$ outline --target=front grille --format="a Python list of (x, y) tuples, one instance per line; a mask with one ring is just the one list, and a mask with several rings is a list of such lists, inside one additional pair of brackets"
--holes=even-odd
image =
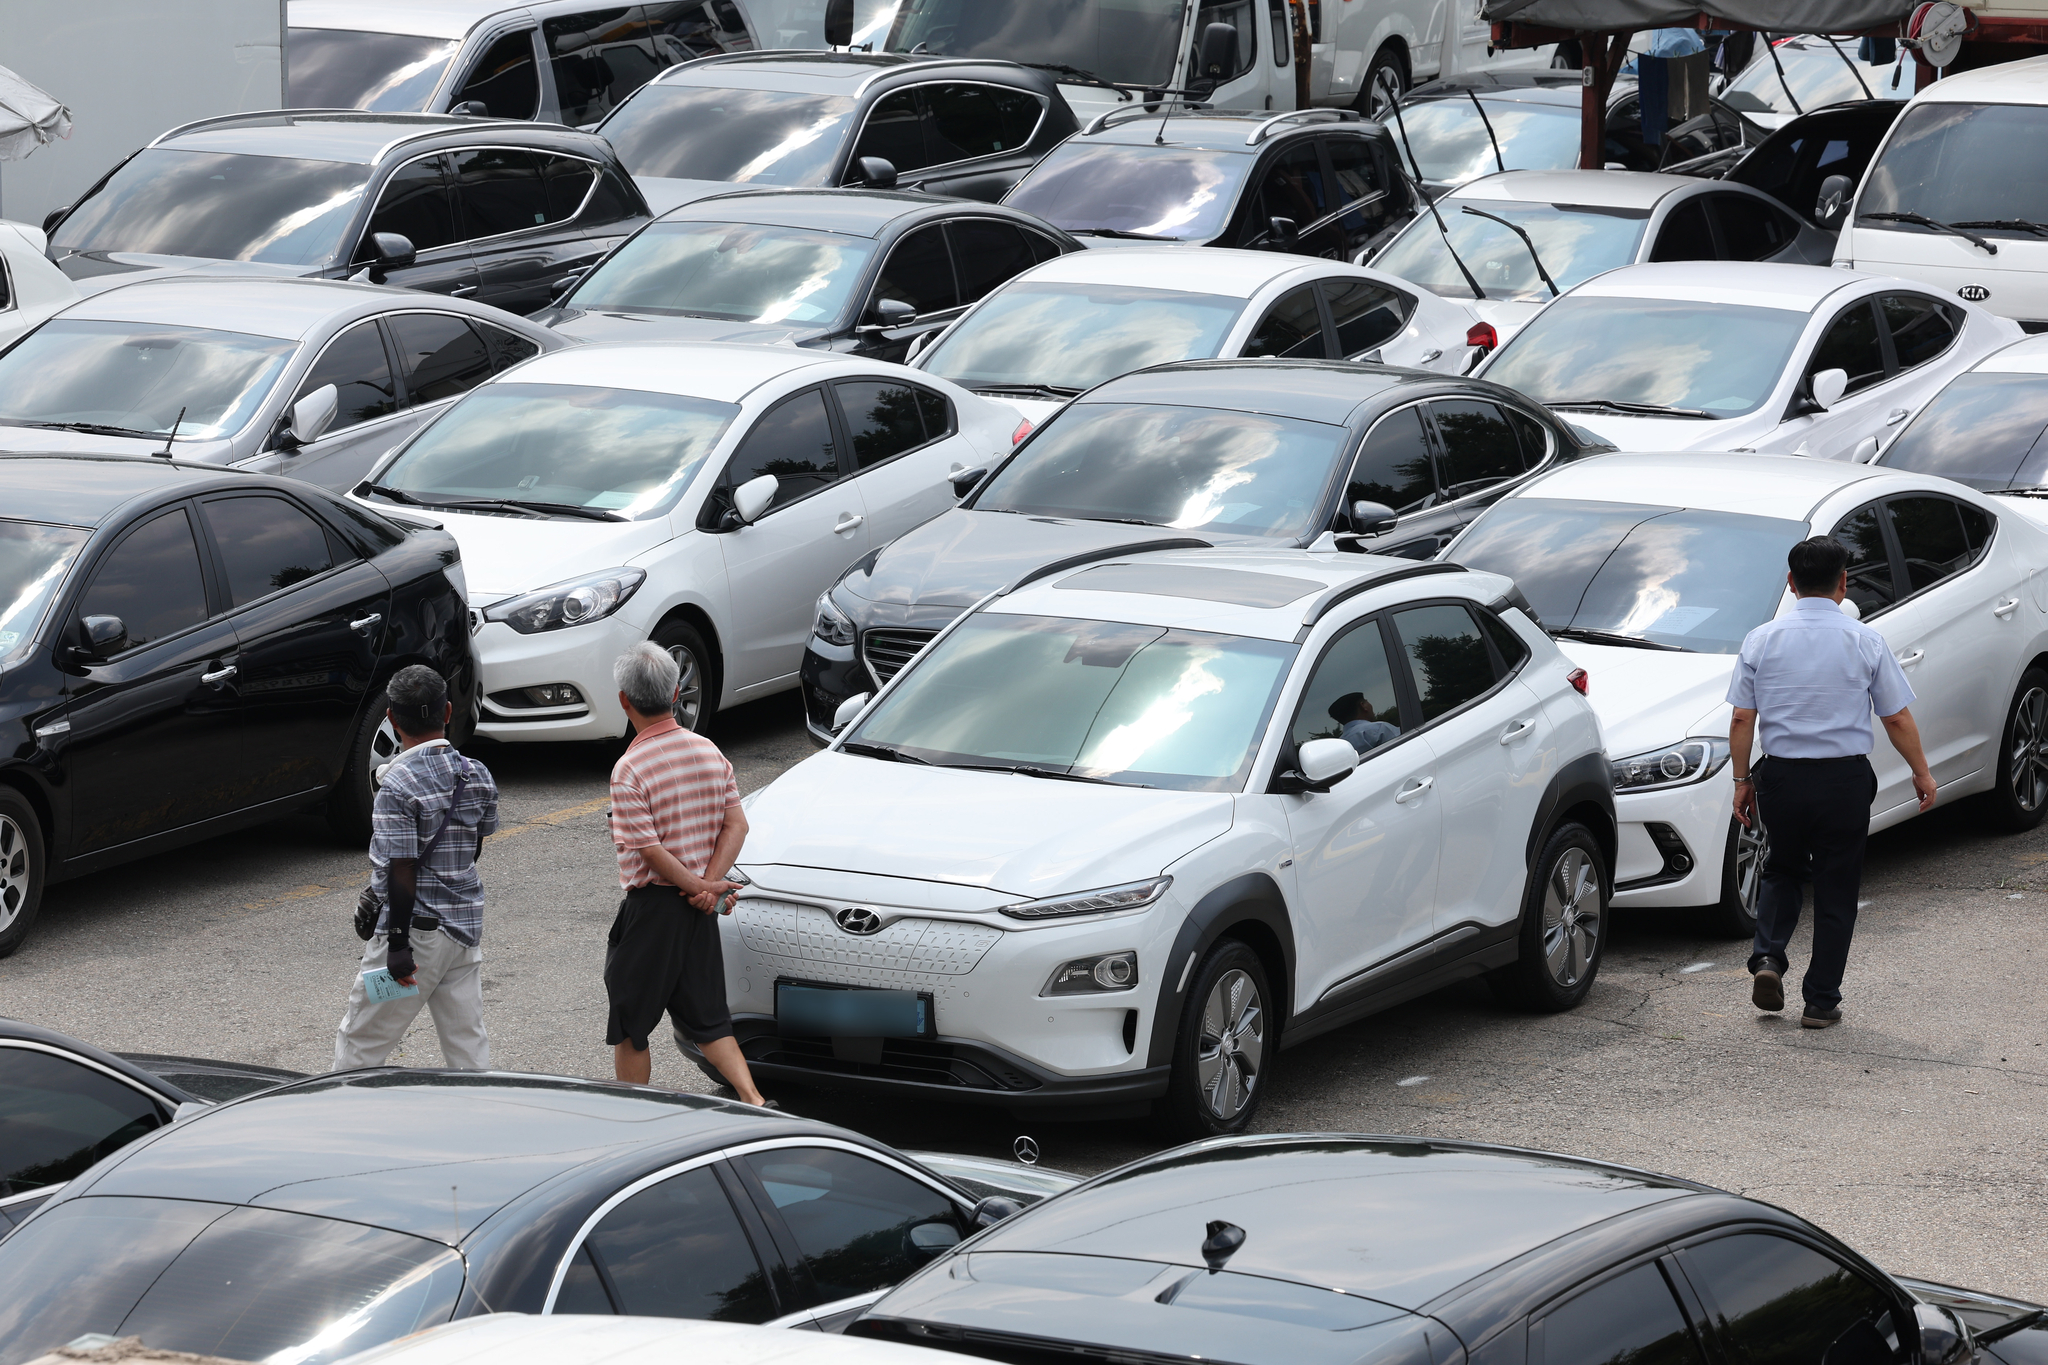
[(873, 935), (854, 935), (841, 930), (824, 908), (748, 896), (735, 910), (735, 924), (743, 945), (772, 976), (788, 976), (839, 984), (935, 991), (950, 995), (951, 979), (967, 975), (1002, 936), (1001, 930), (961, 921), (901, 917)]
[(751, 1064), (778, 1065), (822, 1072), (983, 1091), (1026, 1091), (1038, 1088), (1041, 1082), (983, 1049), (967, 1044), (939, 1043), (913, 1039), (884, 1039), (878, 1061), (860, 1061), (838, 1055), (830, 1040), (784, 1037), (771, 1033), (744, 1030), (740, 1048)]
[(862, 638), (862, 654), (864, 663), (878, 687), (884, 685), (938, 633), (933, 630), (891, 629), (876, 629), (865, 632)]

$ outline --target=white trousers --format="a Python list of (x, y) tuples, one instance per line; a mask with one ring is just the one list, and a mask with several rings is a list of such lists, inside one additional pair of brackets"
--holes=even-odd
[[(481, 947), (467, 947), (442, 931), (414, 929), (411, 936), (419, 993), (380, 1003), (368, 1002), (360, 973), (352, 985), (347, 1010), (337, 1031), (334, 1070), (382, 1066), (423, 1006), (431, 1010), (445, 1066), (458, 1069), (489, 1070), (489, 1046), (482, 1015), (481, 979)], [(359, 968), (361, 972), (387, 966), (388, 938), (379, 933), (368, 942)]]

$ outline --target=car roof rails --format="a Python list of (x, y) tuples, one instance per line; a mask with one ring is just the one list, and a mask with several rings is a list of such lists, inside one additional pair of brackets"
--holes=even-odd
[(1208, 102), (1172, 99), (1112, 108), (1097, 116), (1082, 128), (1080, 135), (1085, 136), (1104, 130), (1114, 122), (1167, 115), (1176, 112), (1205, 112), (1213, 110), (1214, 106)]
[(1132, 554), (1166, 551), (1216, 548), (1211, 542), (1192, 537), (1171, 537), (1099, 548), (1064, 557), (1030, 570), (997, 592), (994, 596), (1005, 596), (1034, 582), (1082, 565)]
[(1329, 588), (1317, 596), (1303, 613), (1302, 626), (1312, 627), (1333, 608), (1345, 601), (1372, 589), (1408, 579), (1433, 575), (1468, 572), (1464, 566), (1449, 562), (1425, 562), (1369, 571), (1346, 583)]
[(1262, 121), (1246, 138), (1246, 146), (1255, 146), (1267, 137), (1279, 125), (1296, 119), (1311, 119), (1317, 121), (1352, 122), (1364, 122), (1363, 117), (1356, 110), (1317, 108), (1313, 109), (1287, 111)]

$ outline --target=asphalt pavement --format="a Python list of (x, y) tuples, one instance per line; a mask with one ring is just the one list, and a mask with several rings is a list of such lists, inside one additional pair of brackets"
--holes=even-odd
[[(1840, 1025), (1824, 1032), (1799, 1028), (1795, 989), (1806, 937), (1794, 941), (1793, 1010), (1764, 1017), (1748, 1004), (1747, 945), (1702, 936), (1679, 912), (1620, 916), (1590, 999), (1571, 1014), (1532, 1017), (1499, 1005), (1479, 982), (1448, 989), (1284, 1052), (1272, 1069), (1260, 1129), (1414, 1134), (1516, 1144), (1644, 1166), (1762, 1198), (1817, 1221), (1893, 1271), (2047, 1301), (2048, 1022), (2040, 1009), (2048, 940), (2048, 833), (1996, 836), (1967, 802), (1874, 839)], [(324, 1071), (360, 949), (349, 918), (367, 866), (360, 850), (336, 847), (317, 817), (298, 817), (51, 888), (31, 942), (0, 964), (0, 1013), (56, 1028), (107, 1048), (223, 1058)], [(497, 1067), (608, 1078), (601, 962), (619, 891), (603, 818), (612, 746), (479, 744), (469, 751), (490, 765), (500, 785), (502, 831), (486, 844), (485, 1010)], [(1004, 1155), (1025, 1132), (1039, 1141), (1045, 1164), (1091, 1173), (1163, 1145), (1143, 1121), (1050, 1125), (990, 1111), (781, 1091), (792, 1111), (854, 1126), (898, 1145)], [(726, 713), (718, 736), (749, 791), (811, 753), (793, 694)], [(657, 1036), (653, 1083), (698, 1091), (710, 1083)], [(440, 1052), (424, 1012), (393, 1062), (439, 1066)]]

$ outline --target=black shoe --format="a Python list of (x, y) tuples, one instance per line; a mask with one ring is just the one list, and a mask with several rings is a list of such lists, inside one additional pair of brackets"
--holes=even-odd
[(1781, 971), (1768, 963), (1757, 970), (1753, 984), (1752, 999), (1754, 1006), (1761, 1010), (1772, 1012), (1782, 1011), (1785, 1004)]
[(1819, 1029), (1831, 1027), (1841, 1022), (1843, 1015), (1840, 1008), (1824, 1009), (1809, 1003), (1805, 1006), (1801, 1021), (1803, 1027)]

